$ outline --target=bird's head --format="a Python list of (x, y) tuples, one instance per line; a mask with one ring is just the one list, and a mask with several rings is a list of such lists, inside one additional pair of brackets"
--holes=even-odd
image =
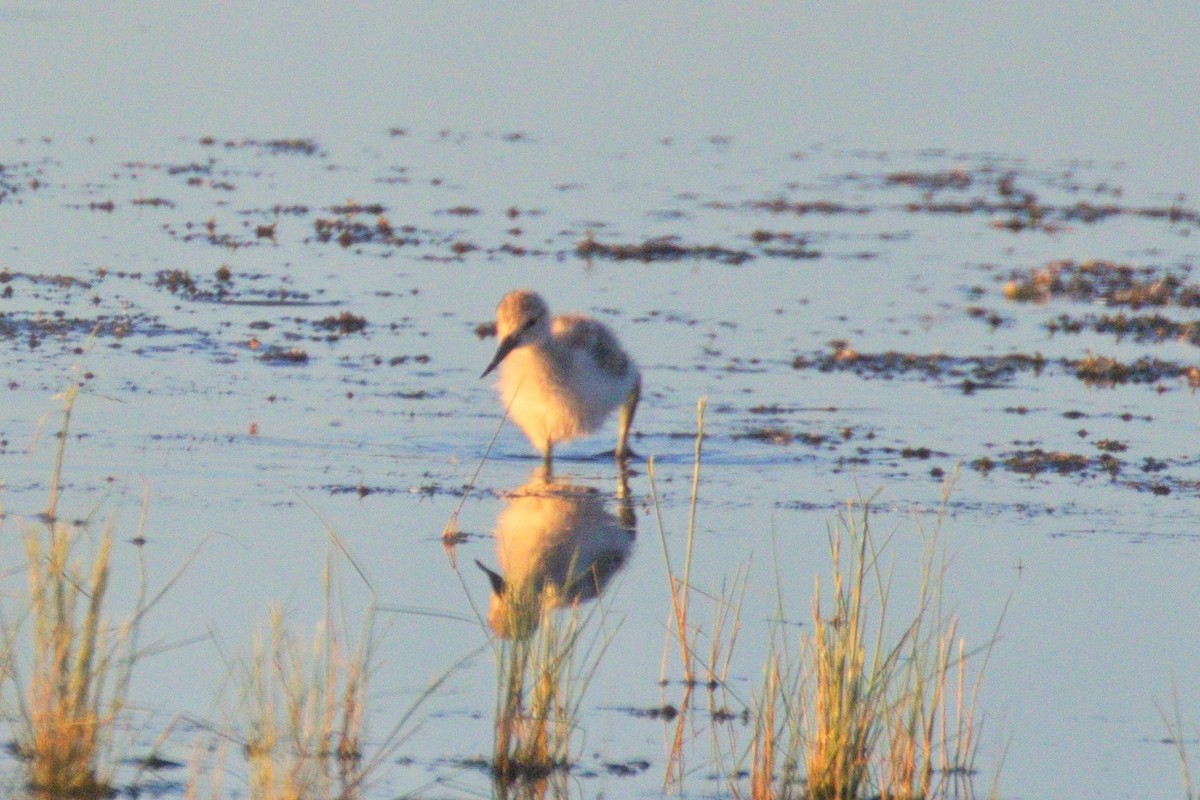
[(480, 377), (486, 377), (516, 348), (547, 338), (550, 334), (550, 318), (548, 308), (544, 300), (534, 292), (526, 290), (517, 290), (507, 293), (499, 304), (496, 314), (496, 330), (500, 343), (493, 358)]

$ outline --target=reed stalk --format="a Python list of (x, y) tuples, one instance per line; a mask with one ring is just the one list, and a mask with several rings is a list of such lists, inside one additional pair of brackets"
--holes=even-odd
[[(1180, 709), (1180, 699), (1176, 681), (1172, 677), (1172, 711), (1170, 715), (1159, 706), (1159, 711), (1167, 732), (1166, 741), (1170, 743), (1174, 749), (1179, 762), (1185, 800), (1196, 800), (1200, 797), (1195, 790), (1191, 772), (1189, 755), (1187, 750), (1186, 741), (1187, 734), (1185, 730)], [(1200, 730), (1195, 734), (1200, 735)]]
[[(684, 696), (677, 706), (677, 716), (673, 734), (668, 743), (668, 764), (664, 780), (664, 791), (681, 782), (684, 774), (683, 755), (693, 690), (701, 685), (709, 690), (709, 709), (715, 717), (728, 718), (728, 709), (716, 709), (714, 692), (725, 687), (742, 622), (741, 615), (750, 569), (749, 563), (739, 567), (731, 578), (722, 582), (719, 592), (705, 592), (694, 585), (692, 569), (697, 531), (697, 517), (703, 457), (706, 398), (697, 401), (696, 432), (686, 534), (682, 557), (682, 572), (677, 572), (672, 557), (657, 489), (656, 466), (652, 457), (648, 463), (651, 500), (658, 526), (671, 605), (666, 622), (660, 683), (666, 687), (670, 649), (677, 645), (683, 676)], [(693, 605), (697, 595), (712, 605), (711, 623), (707, 627), (693, 618)]]
[(694, 459), (686, 540), (683, 558), (683, 571), (681, 576), (677, 575), (672, 564), (658, 497), (655, 466), (653, 457), (647, 462), (652, 501), (659, 529), (671, 600), (672, 624), (679, 649), (685, 684), (695, 685), (696, 651), (695, 645), (698, 628), (689, 624), (688, 619), (692, 588), (691, 573), (700, 480), (706, 399), (701, 397), (697, 403), (697, 432), (694, 448)]
[[(657, 490), (656, 468), (653, 458), (647, 461), (652, 503), (659, 531), (671, 604), (668, 628), (668, 639), (664, 644), (664, 655), (661, 680), (665, 684), (670, 635), (674, 637), (678, 649), (684, 685), (695, 686), (701, 683), (698, 674), (702, 668), (706, 677), (702, 681), (712, 690), (725, 682), (741, 625), (741, 613), (750, 565), (738, 569), (730, 582), (724, 584), (718, 594), (699, 592), (693, 584), (692, 571), (702, 461), (706, 399), (701, 397), (697, 403), (697, 425), (686, 537), (683, 554), (682, 573), (677, 573), (672, 560)], [(692, 595), (697, 592), (713, 602), (713, 618), (710, 630), (691, 619)], [(701, 654), (701, 644), (704, 639), (708, 641), (707, 657)]]

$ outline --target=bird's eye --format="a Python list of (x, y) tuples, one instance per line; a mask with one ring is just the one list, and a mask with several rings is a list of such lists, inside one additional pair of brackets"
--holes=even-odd
[(527, 330), (533, 327), (537, 321), (538, 318), (534, 317), (530, 317), (523, 325), (523, 329)]

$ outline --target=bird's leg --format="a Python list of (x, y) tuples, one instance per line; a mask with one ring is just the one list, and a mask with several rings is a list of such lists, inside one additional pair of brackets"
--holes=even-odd
[(552, 441), (548, 440), (547, 439), (544, 452), (543, 467), (547, 478), (551, 477), (552, 469)]
[(620, 408), (618, 442), (615, 454), (618, 460), (625, 460), (631, 453), (628, 444), (628, 438), (633, 419), (640, 399), (641, 381), (640, 376)]

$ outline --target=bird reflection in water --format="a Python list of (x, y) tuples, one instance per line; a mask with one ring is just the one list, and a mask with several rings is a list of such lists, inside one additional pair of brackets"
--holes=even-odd
[(551, 478), (545, 469), (540, 467), (526, 484), (510, 493), (507, 504), (497, 518), (495, 534), (499, 572), (476, 560), (476, 564), (486, 573), (492, 586), (487, 623), (497, 635), (506, 638), (528, 635), (536, 629), (543, 612), (596, 599), (617, 572), (623, 567), (636, 539), (636, 518), (629, 496), (627, 474), (622, 469), (616, 494), (616, 514), (607, 507), (611, 496), (597, 488), (573, 483), (566, 477)]

